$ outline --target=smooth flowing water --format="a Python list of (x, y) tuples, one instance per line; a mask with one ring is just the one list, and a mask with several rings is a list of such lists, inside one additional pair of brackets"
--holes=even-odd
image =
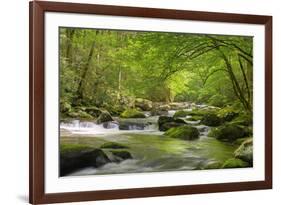
[[(107, 174), (126, 173), (151, 172), (189, 170), (201, 169), (205, 165), (214, 161), (223, 162), (229, 158), (231, 158), (236, 147), (230, 144), (224, 143), (212, 138), (207, 137), (210, 128), (206, 126), (196, 124), (199, 122), (193, 122), (200, 132), (200, 137), (198, 140), (188, 141), (177, 139), (169, 138), (163, 135), (163, 132), (158, 131), (157, 121), (159, 116), (150, 116), (144, 119), (118, 119), (114, 122), (98, 125), (93, 122), (81, 122), (77, 120), (67, 123), (61, 123), (61, 141), (65, 143), (72, 143), (87, 144), (98, 148), (105, 142), (110, 141), (120, 143), (129, 147), (127, 150), (132, 154), (133, 159), (125, 160), (119, 163), (110, 163), (98, 168), (85, 168), (69, 174), (73, 176), (78, 175)], [(129, 123), (129, 130), (119, 130), (119, 123)], [(110, 154), (110, 150), (103, 149), (108, 155)], [(167, 115), (173, 115), (174, 111), (170, 111)]]

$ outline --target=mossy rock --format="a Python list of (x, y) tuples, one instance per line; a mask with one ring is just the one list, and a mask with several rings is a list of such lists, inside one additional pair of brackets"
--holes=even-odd
[(115, 142), (107, 142), (103, 144), (103, 146), (102, 144), (100, 148), (105, 149), (119, 149), (128, 148), (128, 147), (119, 143)]
[(166, 131), (171, 128), (174, 127), (176, 127), (181, 126), (186, 124), (186, 122), (184, 120), (180, 119), (174, 119), (173, 117), (161, 116), (160, 116), (158, 120), (158, 124), (160, 132), (161, 131)]
[(202, 124), (209, 126), (218, 126), (222, 124), (222, 119), (215, 114), (211, 113), (211, 114), (204, 115), (201, 121)]
[(228, 122), (231, 121), (239, 115), (238, 110), (231, 106), (228, 106), (223, 108), (219, 110), (218, 110), (217, 114), (219, 118), (220, 117), (224, 122)]
[(68, 115), (70, 118), (81, 119), (85, 119), (89, 120), (93, 119), (93, 116), (92, 116), (86, 112), (81, 110), (75, 110), (77, 111), (72, 111), (68, 113)]
[(231, 158), (227, 160), (226, 160), (223, 165), (222, 168), (241, 168), (250, 167), (249, 163), (246, 162), (240, 159), (235, 158)]
[(253, 139), (251, 138), (246, 140), (245, 140), (234, 153), (235, 157), (247, 162), (251, 165), (253, 164)]
[(132, 159), (133, 158), (130, 152), (123, 150), (112, 150), (111, 153), (115, 156), (120, 158), (124, 160), (128, 159)]
[(84, 151), (91, 150), (94, 148), (92, 147), (87, 145), (81, 144), (60, 144), (60, 154), (66, 154), (75, 152), (79, 152)]
[(61, 145), (60, 146), (60, 176), (64, 176), (74, 171), (87, 167), (99, 167), (107, 163), (111, 162), (110, 160), (104, 152), (100, 149), (91, 148), (90, 146), (77, 144), (63, 144)]
[(140, 98), (136, 98), (135, 101), (135, 107), (139, 108), (144, 111), (150, 111), (152, 109), (153, 105), (152, 101), (145, 99)]
[(244, 129), (239, 126), (235, 125), (222, 125), (222, 126), (215, 128), (214, 128), (209, 132), (208, 137), (213, 137), (219, 140), (224, 141), (233, 142), (238, 139), (241, 138), (245, 137), (246, 133), (245, 133)]
[(100, 124), (106, 122), (113, 121), (113, 119), (110, 114), (109, 112), (105, 111), (103, 111), (99, 116), (97, 120), (97, 124)]
[(120, 116), (122, 118), (145, 118), (146, 116), (141, 112), (136, 109), (128, 109), (124, 111)]
[(172, 122), (169, 122), (162, 124), (160, 128), (159, 126), (159, 130), (162, 131), (166, 131), (170, 129), (171, 128), (182, 126), (186, 124), (187, 123), (182, 123)]
[(203, 116), (208, 114), (215, 113), (215, 110), (211, 109), (194, 109), (191, 111), (187, 111), (188, 113), (188, 115), (193, 116), (200, 116), (204, 117)]
[(199, 130), (198, 132), (197, 128), (185, 125), (183, 126), (172, 128), (165, 132), (164, 135), (168, 137), (180, 139), (185, 140), (191, 140), (198, 139), (199, 137)]
[(189, 111), (181, 110), (177, 110), (179, 111), (176, 111), (173, 117), (176, 118), (181, 117), (185, 117), (189, 115)]
[(170, 122), (174, 122), (174, 118), (173, 117), (163, 116), (159, 116), (158, 121), (158, 125), (160, 126), (165, 123)]
[(203, 117), (201, 116), (197, 116), (195, 115), (187, 119), (189, 121), (199, 121), (200, 120), (201, 121)]

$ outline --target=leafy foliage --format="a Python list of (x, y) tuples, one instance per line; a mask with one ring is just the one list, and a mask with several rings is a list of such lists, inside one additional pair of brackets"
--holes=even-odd
[(119, 113), (128, 108), (134, 108), (134, 99), (139, 98), (147, 99), (156, 102), (190, 101), (200, 103), (205, 103), (216, 106), (222, 107), (236, 103), (246, 112), (252, 112), (252, 68), (253, 64), (252, 49), (252, 37), (175, 33), (149, 32), (136, 32), (70, 28), (60, 28), (60, 105), (61, 113), (71, 112), (73, 107), (82, 106), (94, 106), (107, 109), (111, 113)]

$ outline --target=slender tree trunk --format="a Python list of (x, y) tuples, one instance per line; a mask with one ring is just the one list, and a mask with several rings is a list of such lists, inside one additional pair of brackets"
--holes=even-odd
[(118, 87), (117, 100), (119, 101), (121, 98), (121, 88), (122, 76), (122, 72), (121, 68), (119, 68), (118, 79)]
[(74, 29), (66, 29), (67, 42), (66, 53), (65, 55), (67, 60), (70, 66), (71, 65), (72, 65), (73, 60), (72, 49), (73, 51), (72, 47), (72, 43), (75, 31)]
[[(91, 61), (93, 56), (96, 43), (95, 41), (95, 39), (91, 45), (91, 47), (85, 64), (84, 69), (83, 67), (81, 78), (78, 84), (77, 94), (77, 98), (78, 100), (82, 100), (83, 98), (83, 84), (85, 80), (88, 70), (89, 70)], [(98, 31), (96, 31), (96, 35), (98, 35)]]
[(223, 52), (218, 48), (225, 63), (227, 68), (230, 79), (231, 79), (234, 91), (238, 98), (241, 102), (246, 110), (252, 112), (252, 110), (251, 106), (247, 100), (245, 98), (242, 90), (235, 75), (233, 71), (232, 65), (231, 64)]
[(247, 96), (249, 104), (252, 104), (250, 103), (251, 101), (251, 92), (249, 86), (249, 85), (246, 74), (244, 69), (243, 62), (242, 62), (240, 57), (238, 57), (240, 67), (241, 73), (242, 73), (246, 88), (247, 92)]

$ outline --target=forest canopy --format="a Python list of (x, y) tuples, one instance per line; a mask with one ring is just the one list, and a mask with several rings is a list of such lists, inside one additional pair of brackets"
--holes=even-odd
[(132, 102), (138, 98), (146, 99), (153, 102), (191, 102), (211, 105), (219, 107), (234, 106), (248, 113), (252, 113), (253, 80), (253, 38), (248, 36), (230, 36), (202, 34), (126, 31), (71, 28), (60, 28), (59, 32), (60, 42), (60, 109), (62, 114), (78, 106), (93, 106), (106, 109), (113, 114), (127, 107), (133, 107)]

